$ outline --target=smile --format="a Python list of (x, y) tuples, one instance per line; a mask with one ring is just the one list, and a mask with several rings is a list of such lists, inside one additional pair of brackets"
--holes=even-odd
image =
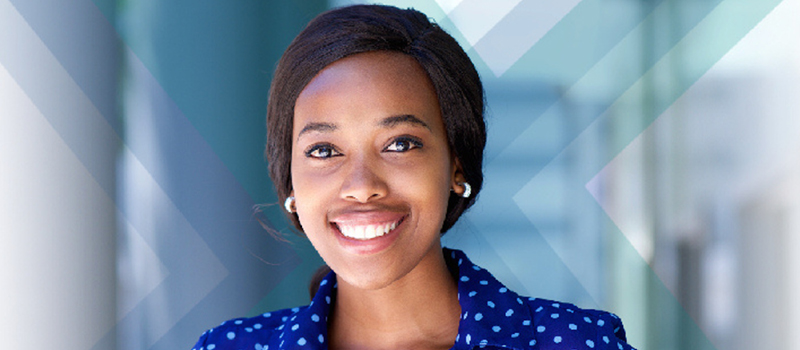
[(346, 237), (359, 240), (367, 240), (383, 236), (394, 230), (398, 226), (402, 223), (405, 217), (401, 217), (398, 221), (394, 222), (374, 224), (364, 225), (350, 225), (342, 223), (333, 222), (332, 225)]

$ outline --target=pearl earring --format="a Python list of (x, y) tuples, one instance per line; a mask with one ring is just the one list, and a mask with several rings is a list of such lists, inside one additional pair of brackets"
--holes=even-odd
[(287, 197), (284, 203), (284, 206), (285, 210), (289, 213), (294, 213), (295, 201), (295, 197), (293, 196), (289, 196), (291, 197)]
[(464, 182), (459, 185), (465, 186), (464, 187), (464, 192), (460, 195), (464, 198), (469, 198), (471, 194), (471, 187), (468, 182)]

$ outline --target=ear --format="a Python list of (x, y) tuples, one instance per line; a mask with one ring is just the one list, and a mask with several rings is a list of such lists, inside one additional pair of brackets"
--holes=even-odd
[(451, 178), (451, 182), (450, 187), (453, 192), (460, 196), (464, 193), (465, 189), (463, 183), (467, 181), (464, 175), (463, 169), (458, 159), (454, 157)]

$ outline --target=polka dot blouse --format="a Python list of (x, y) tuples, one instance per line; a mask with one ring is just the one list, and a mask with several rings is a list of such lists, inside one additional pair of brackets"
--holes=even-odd
[[(462, 312), (459, 330), (452, 349), (606, 349), (628, 350), (633, 348), (625, 342), (626, 338), (621, 320), (615, 315), (603, 311), (582, 309), (571, 304), (540, 299), (522, 297), (506, 288), (487, 271), (471, 263), (463, 252), (444, 248), (449, 265), (458, 270), (458, 292)], [(266, 313), (252, 318), (229, 320), (203, 334), (192, 350), (259, 350), (292, 349), (327, 349), (327, 324), (330, 307), (336, 286), (336, 275), (331, 273), (321, 281), (319, 290), (308, 306)]]

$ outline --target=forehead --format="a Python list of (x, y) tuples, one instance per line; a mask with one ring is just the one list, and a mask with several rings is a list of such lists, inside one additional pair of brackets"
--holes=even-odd
[(352, 55), (332, 63), (319, 72), (303, 90), (298, 97), (295, 104), (294, 135), (307, 122), (327, 122), (331, 121), (339, 123), (357, 122), (397, 115), (414, 115), (430, 124), (442, 124), (438, 99), (429, 77), (415, 59), (402, 53), (377, 51)]

